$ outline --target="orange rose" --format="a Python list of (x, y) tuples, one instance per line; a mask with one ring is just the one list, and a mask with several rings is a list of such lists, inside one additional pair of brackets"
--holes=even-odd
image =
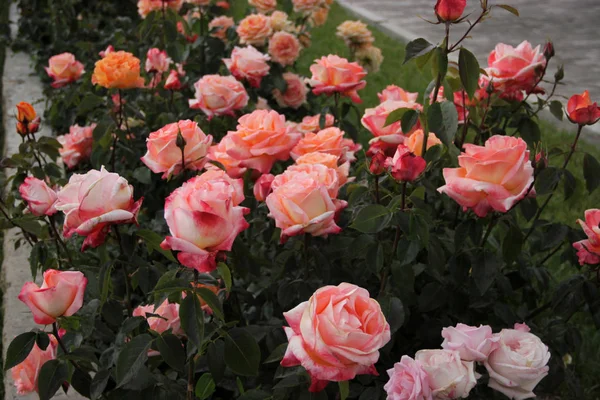
[(324, 25), (328, 18), (329, 11), (329, 7), (321, 7), (316, 9), (316, 10), (312, 12), (309, 22), (314, 26), (320, 26)]
[(594, 125), (600, 118), (600, 110), (596, 102), (592, 103), (590, 98), (589, 91), (585, 90), (582, 94), (573, 95), (568, 101), (567, 108), (568, 119), (572, 122), (582, 125)]
[[(404, 142), (411, 152), (418, 156), (422, 156), (422, 149), (424, 137), (424, 133), (423, 130), (419, 129), (409, 136)], [(433, 133), (430, 132), (428, 135), (427, 144), (427, 149), (437, 145), (441, 145), (442, 143), (438, 137)]]
[(184, 0), (139, 0), (137, 4), (138, 12), (142, 18), (144, 18), (153, 11), (160, 10), (164, 7), (169, 8), (177, 12), (181, 9)]
[(235, 25), (233, 18), (225, 16), (220, 16), (215, 18), (209, 23), (208, 27), (210, 32), (211, 32), (211, 36), (216, 37), (220, 39), (225, 41), (227, 38), (227, 30)]
[(308, 81), (314, 94), (318, 95), (322, 93), (330, 94), (335, 93), (340, 93), (344, 96), (350, 97), (352, 101), (360, 104), (361, 100), (356, 91), (365, 87), (367, 82), (362, 79), (367, 75), (362, 67), (355, 62), (348, 62), (348, 60), (335, 55), (330, 55), (323, 57), (310, 67), (313, 76)]
[(278, 32), (273, 35), (269, 41), (268, 51), (273, 61), (277, 62), (283, 66), (292, 65), (296, 61), (300, 54), (301, 46), (297, 37), (287, 32)]
[[(297, 130), (302, 133), (306, 133), (310, 132), (315, 133), (319, 132), (321, 130), (320, 123), (321, 115), (319, 114), (317, 115), (304, 117), (301, 122), (296, 127)], [(325, 116), (323, 129), (333, 126), (335, 121), (333, 114), (326, 114)]]
[(265, 14), (269, 13), (275, 10), (277, 6), (277, 1), (275, 0), (248, 0), (248, 4), (253, 7), (256, 8), (258, 12)]
[(345, 183), (354, 179), (355, 178), (348, 179), (350, 163), (351, 162), (347, 161), (338, 166), (338, 164), (340, 157), (331, 154), (325, 153), (316, 152), (314, 153), (309, 153), (301, 156), (296, 159), (296, 165), (313, 164), (321, 164), (329, 168), (335, 169), (337, 173), (340, 187), (345, 184)]
[(107, 88), (127, 89), (139, 87), (143, 87), (144, 82), (140, 75), (140, 60), (131, 53), (123, 51), (108, 53), (104, 58), (96, 62), (94, 71), (92, 77), (92, 83)]
[(348, 149), (345, 148), (343, 139), (344, 132), (335, 127), (331, 127), (322, 130), (317, 133), (306, 133), (305, 135), (292, 150), (291, 154), (293, 159), (295, 160), (302, 155), (315, 152), (319, 152), (331, 154), (340, 157), (346, 153)]
[(263, 46), (268, 38), (272, 35), (272, 30), (269, 17), (262, 14), (252, 14), (240, 21), (237, 31), (241, 44), (250, 44), (256, 46)]
[(292, 0), (293, 7), (295, 12), (311, 12), (313, 11), (323, 3), (323, 0)]

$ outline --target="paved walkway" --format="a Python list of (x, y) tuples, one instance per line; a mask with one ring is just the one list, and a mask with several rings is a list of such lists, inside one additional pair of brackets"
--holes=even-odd
[[(487, 64), (487, 56), (498, 41), (515, 46), (526, 39), (533, 44), (542, 44), (550, 38), (554, 43), (557, 55), (550, 68), (552, 77), (557, 66), (561, 63), (565, 65), (565, 96), (588, 89), (594, 99), (600, 100), (600, 36), (597, 29), (598, 20), (600, 16), (600, 0), (489, 0), (489, 4), (506, 4), (516, 7), (520, 13), (520, 18), (514, 16), (508, 12), (498, 8), (492, 10), (492, 17), (474, 29), (473, 38), (466, 41), (466, 47), (474, 51), (483, 67)], [(436, 0), (339, 0), (340, 3), (365, 19), (380, 26), (384, 30), (406, 40), (423, 37), (435, 43), (443, 37), (443, 25), (430, 25), (418, 17), (435, 20), (433, 9)], [(479, 11), (479, 0), (468, 0), (467, 12), (472, 12), (475, 19)], [(468, 25), (464, 24), (452, 29), (454, 41), (465, 30)]]

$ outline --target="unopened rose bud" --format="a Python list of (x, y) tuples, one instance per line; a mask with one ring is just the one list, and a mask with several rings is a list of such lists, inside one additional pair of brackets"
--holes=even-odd
[(377, 151), (372, 157), (369, 165), (369, 169), (372, 174), (377, 175), (381, 175), (385, 170), (385, 163), (387, 158), (384, 152), (382, 151)]
[(459, 19), (462, 15), (466, 6), (466, 0), (438, 0), (434, 8), (436, 14), (439, 20), (443, 22), (453, 22)]
[(179, 131), (177, 135), (176, 142), (176, 146), (181, 149), (183, 150), (184, 149), (186, 145), (186, 141), (182, 135), (181, 131)]
[(29, 123), (28, 128), (30, 133), (36, 133), (39, 129), (40, 121), (40, 117), (36, 117)]
[(569, 120), (574, 123), (580, 125), (592, 125), (600, 120), (600, 109), (597, 103), (591, 101), (589, 93), (587, 90), (580, 94), (573, 95), (569, 100), (567, 106), (567, 115)]
[(561, 81), (564, 77), (564, 67), (562, 64), (560, 67), (559, 65), (557, 72), (556, 72), (554, 77), (556, 82), (557, 82)]
[(553, 43), (550, 41), (548, 41), (545, 46), (544, 49), (544, 57), (547, 59), (545, 60), (550, 60), (555, 55), (555, 51)]
[(533, 163), (533, 166), (536, 171), (536, 173), (544, 169), (548, 166), (548, 159), (547, 154), (544, 150), (540, 150), (535, 156), (535, 159)]
[(36, 113), (32, 105), (26, 102), (21, 102), (16, 105), (17, 109), (17, 117), (16, 115), (17, 121), (26, 123), (32, 121), (36, 118)]
[(422, 174), (426, 167), (426, 161), (421, 157), (411, 153), (408, 147), (400, 143), (393, 158), (388, 158), (385, 163), (386, 167), (390, 168), (392, 177), (398, 181), (411, 182), (418, 178)]

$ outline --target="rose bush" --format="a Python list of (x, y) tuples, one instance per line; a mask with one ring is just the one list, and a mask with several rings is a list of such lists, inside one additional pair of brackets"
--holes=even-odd
[[(219, 1), (57, 2), (48, 8), (36, 0), (20, 0), (23, 11), (20, 34), (39, 61), (38, 70), (47, 82), (48, 109), (25, 102), (15, 105), (15, 130), (23, 142), (17, 154), (7, 156), (1, 164), (13, 172), (0, 206), (2, 228), (16, 227), (19, 245), (30, 246), (32, 282), (25, 283), (19, 297), (32, 311), (26, 317), (39, 326), (14, 338), (8, 348), (5, 362), (20, 393), (34, 392), (48, 400), (62, 387), (92, 399), (383, 399), (403, 400), (524, 398), (568, 392), (584, 399), (576, 362), (582, 340), (579, 320), (599, 322), (600, 219), (598, 209), (580, 210), (580, 223), (562, 224), (545, 210), (551, 199), (561, 200), (583, 186), (570, 171), (583, 165), (586, 191), (597, 196), (599, 162), (587, 153), (581, 164), (571, 162), (574, 153), (586, 150), (580, 141), (600, 115), (588, 92), (571, 97), (565, 112), (577, 132), (568, 145), (550, 149), (536, 116), (546, 108), (564, 119), (564, 105), (554, 97), (565, 74), (548, 75), (555, 53), (552, 45), (495, 46), (484, 69), (467, 49), (468, 38), (491, 13), (507, 11), (487, 2), (431, 1), (431, 16), (454, 33), (457, 24), (472, 22), (469, 35), (441, 37), (439, 46), (420, 38), (406, 45), (405, 60), (434, 75), (428, 89), (414, 94), (392, 82), (379, 93), (379, 104), (358, 105), (366, 96), (368, 73), (374, 74), (383, 59), (366, 24), (348, 20), (336, 29), (351, 55), (319, 54), (309, 68), (303, 68), (303, 56), (319, 33), (313, 27), (326, 23), (331, 1), (315, 0), (229, 2)], [(54, 130), (58, 139), (37, 135), (41, 122)], [(549, 269), (549, 262), (561, 263), (560, 275)], [(447, 61), (450, 54), (458, 52), (458, 64)], [(33, 283), (42, 272), (43, 284)]]

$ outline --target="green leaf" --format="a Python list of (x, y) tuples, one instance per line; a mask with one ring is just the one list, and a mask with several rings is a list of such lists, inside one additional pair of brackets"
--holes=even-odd
[(284, 356), (287, 349), (288, 344), (287, 342), (281, 344), (277, 346), (265, 360), (263, 363), (265, 364), (274, 362), (278, 362), (282, 360)]
[(435, 76), (440, 75), (444, 79), (447, 73), (448, 67), (448, 57), (442, 48), (438, 47), (432, 52), (433, 57), (432, 60), (432, 75)]
[(257, 376), (261, 355), (259, 346), (252, 335), (247, 331), (241, 328), (233, 328), (225, 338), (224, 356), (226, 365), (237, 375), (246, 376)]
[(470, 98), (472, 98), (479, 85), (480, 69), (479, 64), (475, 56), (470, 52), (464, 48), (461, 48), (459, 54), (459, 73), (463, 87)]
[(227, 292), (231, 291), (232, 285), (232, 278), (230, 269), (228, 268), (227, 264), (223, 263), (224, 262), (219, 262), (217, 265), (217, 269), (219, 274), (223, 280), (225, 284)]
[(116, 375), (117, 387), (121, 387), (132, 381), (140, 371), (144, 365), (148, 357), (147, 353), (150, 348), (152, 341), (151, 335), (143, 334), (133, 338), (127, 343), (124, 346), (119, 354), (116, 365)]
[(521, 252), (522, 247), (523, 243), (523, 235), (521, 229), (517, 226), (511, 225), (504, 239), (502, 246), (502, 251), (504, 260), (508, 263), (516, 261)]
[(436, 282), (431, 282), (423, 287), (419, 296), (418, 301), (419, 310), (422, 312), (429, 312), (434, 310), (438, 308), (446, 302), (446, 293), (443, 286)]
[(188, 295), (181, 301), (179, 316), (180, 314), (181, 327), (187, 335), (189, 340), (195, 344), (197, 348), (201, 348), (204, 335), (204, 312), (202, 309), (198, 296)]
[(138, 181), (143, 184), (150, 184), (151, 182), (151, 172), (149, 168), (144, 166), (145, 167), (140, 167), (136, 168), (133, 172), (133, 177)]
[(389, 225), (392, 215), (385, 206), (377, 204), (369, 205), (361, 209), (352, 223), (350, 227), (363, 233), (376, 233), (384, 229)]
[(552, 167), (547, 167), (540, 172), (536, 180), (535, 186), (537, 195), (539, 196), (551, 193), (555, 189), (557, 184), (559, 183), (562, 176), (562, 170)]
[(558, 120), (562, 121), (564, 118), (563, 104), (559, 101), (555, 100), (550, 102), (549, 109), (553, 116), (554, 115)]
[(401, 120), (405, 113), (411, 110), (413, 110), (409, 108), (399, 108), (389, 113), (386, 119), (384, 127), (392, 124)]
[(136, 232), (137, 236), (141, 237), (147, 245), (149, 253), (155, 250), (164, 255), (168, 259), (173, 262), (177, 262), (177, 261), (171, 252), (163, 249), (160, 246), (161, 241), (162, 243), (163, 237), (156, 232), (149, 230), (143, 229)]
[(409, 110), (402, 116), (401, 120), (401, 124), (402, 132), (403, 132), (407, 133), (411, 131), (417, 122), (419, 118), (419, 111), (417, 110), (411, 110), (413, 109)]
[(50, 339), (47, 333), (42, 331), (38, 331), (36, 335), (36, 343), (39, 348), (44, 351), (45, 351), (50, 343)]
[(38, 382), (38, 391), (40, 400), (50, 400), (58, 390), (64, 382), (68, 380), (69, 371), (67, 366), (62, 360), (54, 359), (44, 363), (39, 373)]
[(196, 384), (195, 389), (195, 393), (196, 397), (202, 400), (208, 399), (216, 390), (216, 385), (210, 373), (204, 373), (199, 379)]
[(91, 93), (87, 93), (81, 101), (77, 109), (77, 116), (84, 116), (89, 113), (94, 109), (104, 104), (104, 98), (95, 95)]
[(70, 381), (71, 385), (78, 393), (87, 398), (90, 398), (91, 394), (90, 391), (92, 379), (88, 373), (77, 368), (75, 368), (71, 377)]
[(475, 257), (472, 270), (472, 276), (479, 291), (480, 295), (484, 295), (492, 285), (495, 280), (497, 272), (499, 271), (501, 265), (498, 259), (494, 255), (494, 254), (488, 251), (480, 251)]
[(563, 169), (564, 175), (564, 185), (563, 189), (564, 193), (564, 199), (565, 201), (569, 199), (574, 193), (576, 188), (577, 182), (576, 184), (576, 179), (572, 173), (569, 170), (565, 169), (564, 171)]
[(412, 59), (426, 54), (432, 51), (436, 47), (426, 40), (422, 38), (418, 38), (408, 43), (406, 47), (405, 54), (405, 58), (403, 64), (405, 64)]
[(406, 314), (405, 315), (405, 310), (402, 302), (399, 298), (387, 295), (383, 295), (378, 298), (378, 302), (380, 303), (382, 311), (386, 319), (390, 326), (390, 332), (392, 335), (400, 329), (404, 323)]
[(458, 116), (455, 105), (451, 102), (445, 101), (443, 102), (437, 102), (430, 106), (427, 113), (429, 131), (436, 134), (437, 137), (447, 146), (451, 145), (458, 128)]
[(584, 177), (586, 181), (586, 186), (589, 193), (592, 193), (600, 184), (600, 164), (593, 156), (588, 153), (586, 153), (584, 157), (583, 167)]
[(340, 396), (340, 400), (345, 400), (347, 399), (350, 392), (349, 382), (347, 381), (339, 381), (338, 383)]
[(217, 340), (209, 345), (207, 349), (207, 357), (206, 357), (209, 370), (210, 371), (214, 381), (218, 383), (223, 379), (226, 369), (226, 365), (224, 359), (224, 344), (223, 340)]
[(13, 339), (8, 348), (6, 354), (6, 358), (4, 366), (5, 371), (19, 364), (25, 360), (29, 354), (34, 345), (36, 341), (37, 335), (35, 332), (27, 332), (19, 335)]
[(194, 289), (194, 290), (206, 303), (211, 309), (215, 316), (217, 316), (220, 320), (224, 321), (224, 315), (222, 305), (219, 299), (215, 293), (208, 289), (199, 287)]
[(172, 368), (183, 373), (185, 366), (186, 354), (181, 340), (171, 333), (166, 333), (156, 337), (156, 345), (164, 361)]
[(509, 12), (518, 17), (520, 16), (518, 11), (515, 7), (508, 5), (503, 4), (501, 5), (497, 5), (495, 6), (504, 9)]
[(540, 141), (541, 137), (541, 132), (539, 127), (537, 123), (531, 119), (524, 119), (519, 123), (518, 130), (520, 135), (525, 141), (528, 145), (533, 147), (536, 143)]
[(38, 237), (41, 237), (43, 233), (43, 227), (37, 219), (34, 219), (29, 216), (15, 218), (11, 221), (14, 223), (25, 231), (34, 235)]
[(90, 388), (90, 396), (91, 400), (96, 400), (100, 398), (106, 387), (110, 378), (111, 374), (111, 370), (101, 370), (93, 376)]

